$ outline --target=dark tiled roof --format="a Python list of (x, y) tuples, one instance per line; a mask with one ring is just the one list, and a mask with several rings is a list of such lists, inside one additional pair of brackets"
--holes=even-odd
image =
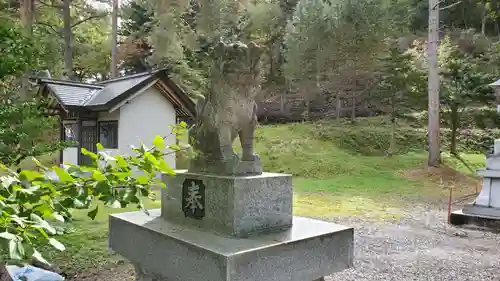
[(177, 108), (178, 113), (182, 112), (182, 116), (194, 116), (194, 103), (168, 77), (165, 70), (157, 70), (157, 71), (142, 73), (118, 78), (104, 81), (94, 84), (55, 80), (46, 79), (40, 80), (41, 87), (47, 86), (63, 106), (70, 106), (83, 107), (91, 109), (99, 108), (104, 110), (111, 108), (120, 102), (126, 99), (151, 82), (158, 78), (164, 80), (174, 92), (174, 96), (167, 94), (166, 96)]
[(103, 88), (102, 86), (80, 83), (74, 83), (65, 81), (53, 80), (42, 80), (42, 83), (45, 83), (49, 88), (58, 98), (64, 105), (69, 106), (80, 106), (97, 93)]
[(105, 81), (108, 82), (102, 86), (106, 86), (100, 91), (98, 95), (95, 95), (84, 104), (86, 106), (90, 106), (103, 105), (143, 82), (148, 79), (149, 79), (154, 75), (149, 74), (147, 75), (141, 75), (143, 76), (121, 79), (117, 79), (113, 81)]

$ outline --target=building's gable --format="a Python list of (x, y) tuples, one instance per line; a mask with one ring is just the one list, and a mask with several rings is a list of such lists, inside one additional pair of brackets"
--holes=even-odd
[(150, 88), (154, 88), (159, 91), (161, 96), (174, 107), (178, 116), (182, 118), (187, 118), (194, 117), (195, 113), (195, 104), (168, 76), (165, 69), (118, 78), (94, 84), (81, 83), (70, 81), (46, 80), (40, 80), (41, 90), (40, 92), (45, 93), (50, 92), (57, 102), (64, 108), (69, 107), (73, 107), (86, 110), (89, 112), (114, 111), (142, 94), (142, 92)]

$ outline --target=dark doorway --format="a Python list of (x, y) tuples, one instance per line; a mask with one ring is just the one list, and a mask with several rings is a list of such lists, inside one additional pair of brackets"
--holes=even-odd
[[(81, 122), (81, 143), (80, 148), (84, 148), (90, 152), (97, 153), (97, 149), (96, 145), (98, 141), (97, 130), (97, 122), (93, 120), (86, 120)], [(92, 159), (87, 156), (80, 153), (79, 158), (79, 165), (92, 165)]]

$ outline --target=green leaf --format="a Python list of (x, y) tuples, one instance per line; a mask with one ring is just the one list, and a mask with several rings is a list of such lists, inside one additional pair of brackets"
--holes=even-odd
[(55, 248), (61, 251), (64, 251), (65, 250), (65, 246), (61, 243), (55, 239), (53, 238), (49, 238), (49, 240), (48, 240), (51, 245)]
[(120, 202), (117, 200), (113, 200), (110, 205), (111, 208), (117, 209), (122, 207)]
[(164, 159), (160, 159), (159, 163), (159, 167), (160, 171), (169, 175), (175, 175), (175, 170), (171, 168), (167, 162)]
[(119, 156), (115, 156), (115, 157), (117, 161), (118, 166), (122, 168), (124, 168), (128, 167), (128, 164), (122, 156), (118, 155)]
[(0, 233), (0, 238), (6, 239), (7, 240), (11, 240), (16, 239), (16, 235), (12, 234), (8, 232), (2, 232), (4, 233)]
[(85, 208), (85, 204), (81, 201), (80, 200), (75, 198), (74, 200), (73, 198), (73, 203), (75, 208), (77, 209), (81, 209)]
[(40, 161), (33, 157), (32, 160), (36, 165), (36, 166), (40, 167), (44, 169), (47, 169)]
[(98, 150), (104, 150), (105, 149), (101, 143), (97, 143), (96, 146)]
[(16, 222), (19, 226), (24, 227), (26, 226), (25, 220), (24, 220), (16, 215), (11, 215), (10, 218), (12, 221)]
[(168, 148), (174, 151), (178, 151), (182, 149), (181, 148), (180, 146), (176, 144), (172, 144), (171, 146), (170, 144)]
[(55, 169), (56, 174), (61, 182), (67, 182), (71, 183), (75, 181), (73, 177), (63, 168), (57, 167), (53, 168)]
[(109, 153), (102, 152), (101, 151), (99, 155), (103, 158), (102, 159), (109, 164), (109, 162), (113, 162), (117, 160), (116, 159), (108, 154)]
[(156, 135), (152, 143), (156, 148), (161, 150), (162, 149), (165, 147), (165, 141), (163, 137)]
[(35, 248), (34, 251), (34, 252), (32, 256), (33, 258), (42, 263), (48, 265), (50, 265), (50, 263), (44, 258), (43, 257)]
[(49, 238), (49, 236), (45, 231), (43, 228), (39, 228), (37, 229), (40, 233), (40, 234), (47, 239)]
[(40, 179), (44, 177), (39, 173), (40, 172), (29, 170), (24, 170), (19, 174), (19, 178), (22, 180), (33, 181), (36, 179)]
[(30, 216), (32, 220), (38, 224), (38, 225), (46, 230), (51, 234), (56, 234), (56, 230), (46, 221), (37, 215), (33, 213)]
[(59, 202), (61, 206), (63, 206), (65, 208), (73, 208), (74, 204), (74, 200), (71, 198), (67, 198), (63, 199), (63, 200)]
[(98, 159), (98, 155), (92, 152), (91, 152), (84, 148), (82, 148), (81, 151), (82, 154), (90, 157), (91, 159), (96, 160)]
[(52, 215), (52, 210), (51, 206), (45, 203), (41, 203), (41, 204), (35, 206), (33, 209), (39, 212), (44, 216), (48, 216)]
[(95, 219), (98, 213), (99, 206), (97, 205), (95, 209), (92, 210), (87, 214), (89, 218), (91, 218), (93, 220)]
[(22, 241), (18, 239), (14, 239), (9, 241), (9, 255), (11, 259), (16, 260), (23, 260), (24, 258), (24, 248), (22, 244)]
[(149, 209), (146, 209), (142, 202), (142, 201), (138, 204), (138, 208), (140, 208), (145, 214), (150, 215), (149, 211), (147, 210)]
[(150, 179), (148, 176), (140, 175), (136, 177), (137, 182), (142, 185), (148, 184)]
[(106, 179), (106, 178), (103, 173), (97, 170), (92, 174), (92, 178), (97, 181), (101, 181)]
[(65, 222), (65, 220), (63, 216), (57, 213), (53, 213), (52, 216), (57, 220), (61, 222)]
[(148, 188), (144, 187), (143, 187), (140, 189), (142, 196), (146, 196), (145, 197), (149, 196), (150, 192), (150, 190)]

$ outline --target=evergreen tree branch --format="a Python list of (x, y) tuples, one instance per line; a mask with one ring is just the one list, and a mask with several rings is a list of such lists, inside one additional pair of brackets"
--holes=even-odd
[(35, 24), (47, 27), (50, 29), (56, 34), (60, 37), (62, 38), (63, 37), (60, 31), (59, 31), (53, 26), (47, 23), (41, 22), (36, 22)]
[(102, 18), (108, 15), (106, 14), (101, 14), (97, 15), (94, 15), (81, 20), (76, 22), (70, 26), (72, 27), (70, 28), (75, 28), (75, 27), (88, 21), (94, 19), (98, 18)]

